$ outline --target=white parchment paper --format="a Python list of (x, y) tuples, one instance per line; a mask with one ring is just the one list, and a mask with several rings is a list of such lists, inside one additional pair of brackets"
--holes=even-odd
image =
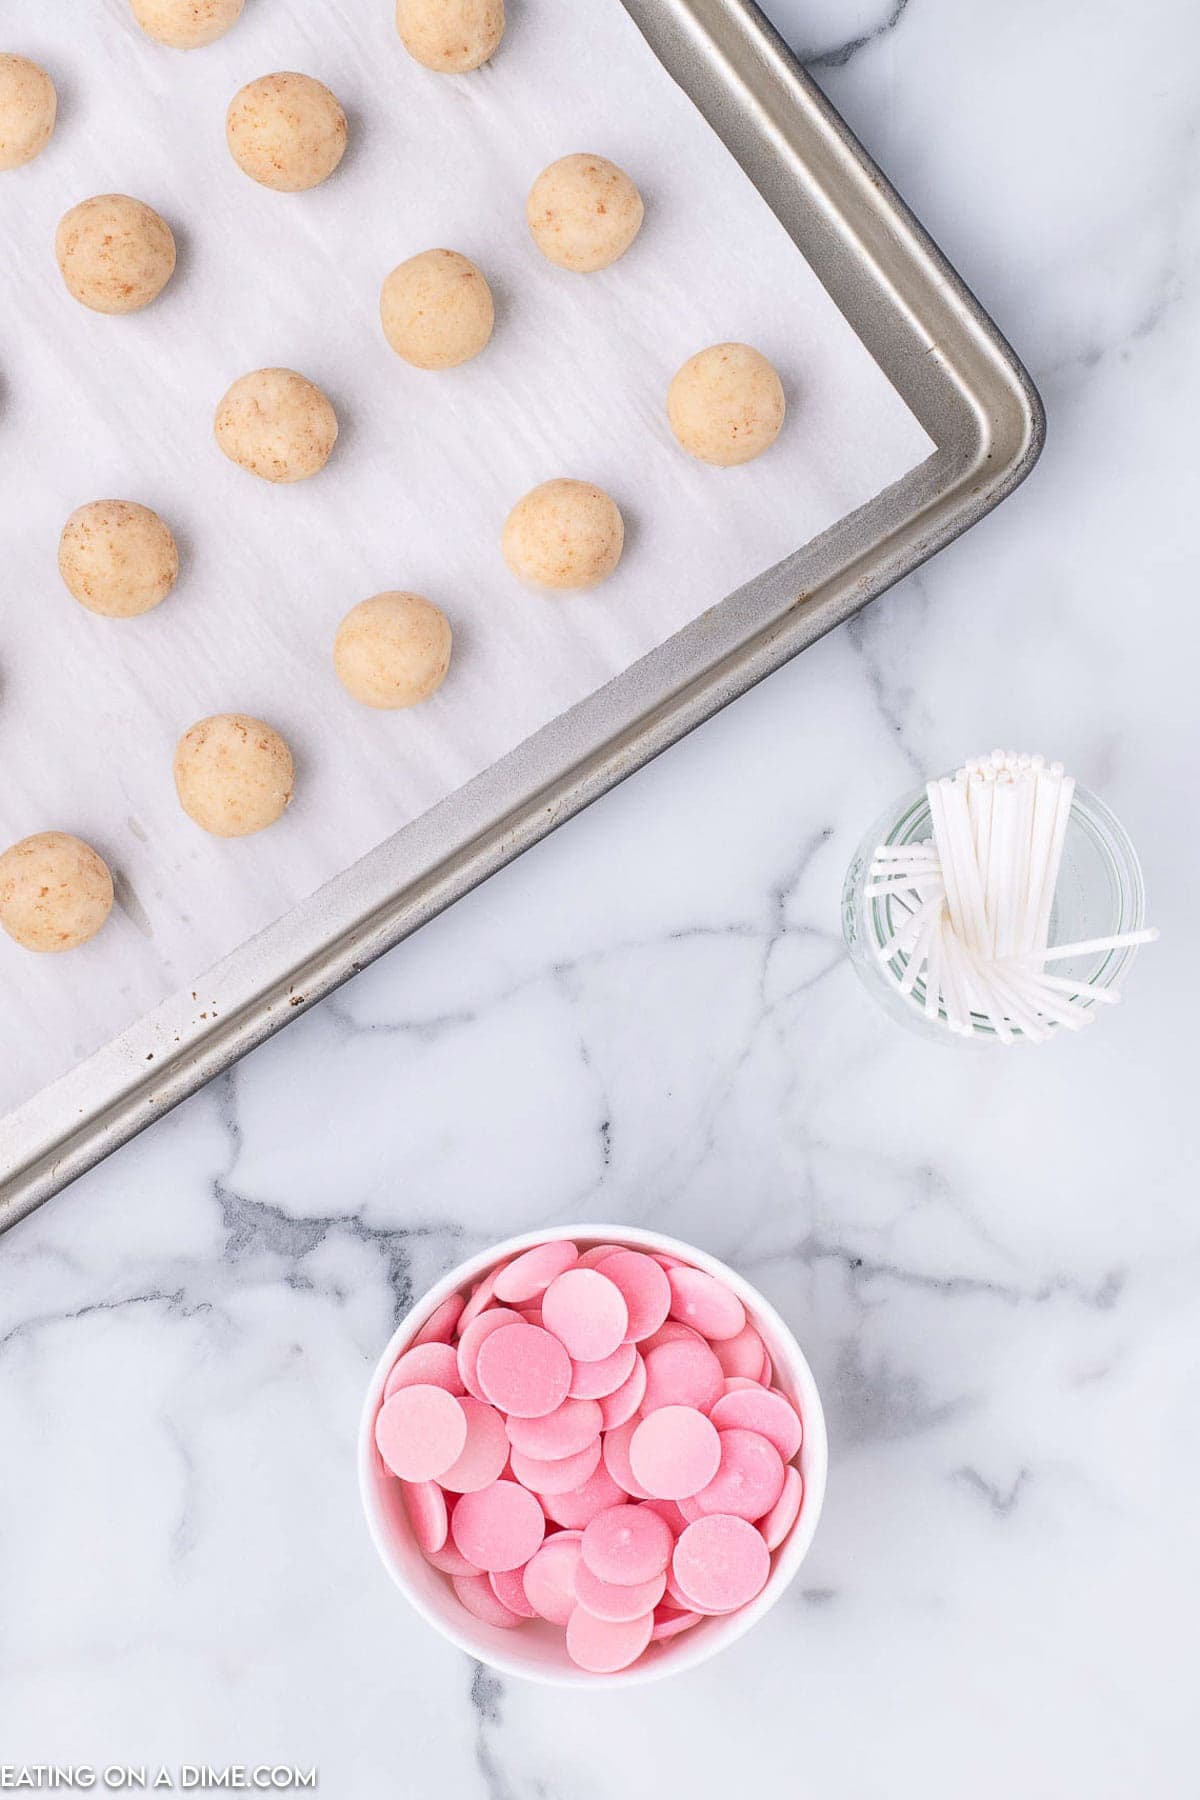
[[(94, 943), (65, 957), (33, 957), (0, 935), (0, 1108), (15, 1104), (729, 592), (882, 489), (929, 454), (930, 445), (755, 191), (656, 61), (617, 0), (510, 0), (511, 32), (493, 66), (463, 79), (433, 76), (410, 61), (394, 33), (390, 0), (248, 0), (243, 21), (218, 45), (186, 55), (153, 46), (132, 26), (124, 0), (55, 0), (12, 19), (5, 44), (44, 63), (60, 87), (60, 124), (45, 154), (0, 183), (0, 840), (60, 827), (92, 841), (117, 872), (122, 905)], [(285, 732), (298, 761), (297, 799), (280, 825), (248, 841), (213, 841), (180, 814), (170, 771), (176, 738), (200, 716), (229, 709), (259, 714)], [(791, 410), (784, 437), (766, 459), (739, 471), (713, 471), (683, 456), (666, 427), (663, 398), (674, 370), (695, 350), (729, 337), (755, 343), (783, 373)], [(423, 591), (450, 614), (457, 642), (452, 672), (439, 696), (413, 712), (385, 716), (356, 707), (334, 680), (329, 650), (339, 618), (356, 601), (391, 586)], [(73, 508), (99, 496), (138, 499), (168, 519), (184, 551), (181, 584), (160, 610), (133, 622), (94, 618), (68, 597), (55, 569), (59, 530)], [(596, 480), (619, 500), (629, 529), (620, 573), (595, 594), (555, 600), (522, 590), (506, 572), (497, 543), (508, 509), (531, 485), (560, 474)], [(235, 167), (224, 143), (224, 108), (243, 82), (276, 69), (300, 69), (330, 84), (350, 115), (351, 148), (335, 177), (307, 195), (258, 188)], [(178, 235), (179, 270), (158, 303), (128, 319), (92, 315), (65, 294), (52, 253), (57, 218), (80, 198), (128, 191), (160, 209)], [(497, 337), (482, 359), (447, 375), (413, 372), (391, 354), (378, 327), (378, 287), (395, 263), (432, 245), (460, 249), (484, 267), (498, 295)], [(275, 489), (225, 462), (211, 439), (213, 409), (234, 377), (270, 363), (298, 368), (330, 393), (342, 426), (333, 461), (314, 481)], [(525, 231), (524, 196), (543, 165), (576, 149), (607, 154), (633, 174), (647, 199), (647, 222), (633, 251), (609, 272), (578, 278), (543, 262)]]

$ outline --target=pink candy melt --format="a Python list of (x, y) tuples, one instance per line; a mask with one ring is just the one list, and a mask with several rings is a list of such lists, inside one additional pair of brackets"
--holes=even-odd
[(705, 1412), (723, 1395), (725, 1378), (721, 1366), (710, 1347), (698, 1338), (688, 1337), (665, 1342), (646, 1352), (647, 1387), (642, 1410), (647, 1413), (669, 1405), (690, 1406)]
[(545, 1460), (568, 1457), (585, 1449), (599, 1438), (603, 1420), (600, 1404), (593, 1400), (567, 1398), (553, 1412), (538, 1418), (524, 1419), (513, 1416), (508, 1420), (508, 1437), (514, 1448), (525, 1454)]
[(668, 1276), (671, 1293), (670, 1315), (674, 1318), (689, 1325), (710, 1340), (728, 1340), (736, 1337), (744, 1330), (746, 1322), (744, 1309), (739, 1299), (723, 1284), (703, 1271), (682, 1267), (670, 1270)]
[(674, 1540), (670, 1528), (656, 1511), (636, 1505), (622, 1505), (600, 1513), (584, 1530), (582, 1541), (583, 1560), (597, 1577), (614, 1585), (629, 1586), (645, 1582), (664, 1571), (670, 1560)]
[(629, 1623), (611, 1623), (597, 1619), (581, 1606), (577, 1606), (568, 1621), (566, 1636), (568, 1653), (578, 1666), (595, 1673), (613, 1673), (635, 1662), (650, 1642), (653, 1625), (653, 1612)]
[(464, 1395), (459, 1402), (467, 1422), (466, 1442), (458, 1458), (439, 1478), (441, 1485), (454, 1494), (474, 1492), (489, 1485), (503, 1472), (509, 1458), (509, 1442), (502, 1417), (490, 1405)]
[(384, 1390), (385, 1401), (402, 1387), (425, 1385), (442, 1387), (450, 1394), (460, 1396), (466, 1391), (461, 1379), (456, 1351), (448, 1344), (428, 1343), (417, 1347), (400, 1357), (390, 1372)]
[(626, 1304), (628, 1319), (626, 1335), (630, 1341), (639, 1342), (655, 1333), (666, 1320), (671, 1304), (671, 1288), (666, 1273), (652, 1257), (630, 1250), (618, 1250), (598, 1265), (599, 1271), (619, 1289)]
[(626, 1303), (619, 1288), (598, 1269), (570, 1269), (550, 1284), (542, 1299), (543, 1321), (548, 1331), (554, 1333), (575, 1361), (596, 1361), (612, 1355), (625, 1339), (629, 1321)]
[(545, 1517), (535, 1496), (516, 1483), (502, 1480), (458, 1500), (451, 1521), (451, 1531), (456, 1548), (475, 1566), (487, 1572), (521, 1569), (539, 1548), (544, 1538)]
[(434, 1481), (402, 1484), (406, 1509), (414, 1535), (423, 1553), (428, 1556), (441, 1550), (446, 1542), (448, 1527), (448, 1512), (444, 1492)]
[(714, 1425), (700, 1412), (690, 1407), (674, 1406), (661, 1409), (638, 1422), (629, 1444), (629, 1459), (633, 1475), (651, 1496), (662, 1499), (678, 1499), (695, 1495), (715, 1477), (721, 1462), (721, 1439)]
[(497, 1278), (493, 1290), (495, 1297), (503, 1303), (521, 1305), (538, 1298), (552, 1282), (578, 1261), (578, 1251), (569, 1241), (557, 1241), (535, 1247), (514, 1259)]
[(507, 1324), (483, 1340), (476, 1359), (476, 1378), (486, 1398), (502, 1411), (523, 1418), (536, 1418), (553, 1412), (567, 1398), (571, 1377), (571, 1360), (561, 1341), (547, 1330), (525, 1323)]
[(639, 1359), (637, 1347), (632, 1342), (622, 1345), (610, 1356), (591, 1362), (577, 1361), (573, 1363), (573, 1372), (569, 1392), (572, 1397), (599, 1399), (605, 1398), (616, 1392), (635, 1372)]
[(467, 1421), (459, 1401), (439, 1387), (420, 1385), (403, 1388), (384, 1402), (376, 1421), (376, 1445), (389, 1471), (406, 1481), (423, 1482), (441, 1475), (456, 1461), (466, 1443)]
[(452, 1576), (454, 1590), (465, 1609), (482, 1622), (503, 1629), (511, 1629), (521, 1624), (521, 1617), (513, 1612), (498, 1599), (487, 1576), (482, 1574)]
[(581, 1559), (580, 1533), (564, 1531), (546, 1541), (524, 1568), (523, 1583), (526, 1597), (539, 1616), (553, 1623), (565, 1625), (576, 1607), (575, 1582)]
[(714, 1404), (710, 1414), (712, 1422), (719, 1430), (742, 1429), (756, 1433), (772, 1443), (784, 1462), (790, 1461), (801, 1448), (802, 1431), (798, 1415), (783, 1395), (755, 1386), (724, 1395)]
[(734, 1429), (720, 1433), (720, 1465), (713, 1479), (694, 1496), (695, 1503), (704, 1514), (726, 1514), (755, 1522), (766, 1515), (780, 1499), (784, 1483), (784, 1466), (777, 1450), (767, 1439), (749, 1431)]
[(803, 1437), (801, 1417), (787, 1396), (774, 1388), (771, 1358), (738, 1297), (724, 1282), (676, 1257), (606, 1243), (588, 1247), (551, 1239), (488, 1272), (472, 1289), (442, 1302), (389, 1372), (374, 1428), (384, 1467), (401, 1478), (409, 1528), (429, 1563), (449, 1579), (464, 1610), (486, 1625), (510, 1631), (535, 1620), (564, 1632), (567, 1653), (577, 1666), (599, 1675), (620, 1671), (712, 1615), (733, 1612), (759, 1595), (804, 1506), (804, 1483), (795, 1462)]
[(751, 1602), (765, 1585), (770, 1571), (770, 1554), (760, 1534), (748, 1522), (736, 1517), (714, 1516), (691, 1524), (676, 1543), (671, 1568), (677, 1588), (699, 1612), (724, 1613)]

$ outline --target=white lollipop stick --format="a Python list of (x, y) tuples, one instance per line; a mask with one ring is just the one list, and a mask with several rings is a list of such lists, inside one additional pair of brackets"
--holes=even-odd
[(1053, 946), (1038, 954), (1039, 959), (1046, 962), (1099, 953), (1103, 951), (1136, 946), (1156, 942), (1160, 934), (1156, 928), (1141, 930), (1064, 945)]
[(1040, 900), (1038, 918), (1033, 947), (1039, 951), (1048, 941), (1053, 902), (1060, 874), (1065, 843), (1076, 784), (1073, 778), (1065, 776), (1060, 785), (1047, 872)]

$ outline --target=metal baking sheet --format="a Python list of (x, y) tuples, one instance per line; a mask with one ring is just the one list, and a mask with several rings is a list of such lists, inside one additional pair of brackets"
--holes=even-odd
[(0, 1222), (12, 1222), (469, 888), (899, 578), (998, 502), (1029, 471), (1041, 445), (1042, 421), (1038, 399), (1012, 352), (758, 13), (738, 0), (622, 0), (653, 50), (731, 152), (937, 448), (916, 469), (707, 612), (388, 839), (297, 907), (0, 1123)]

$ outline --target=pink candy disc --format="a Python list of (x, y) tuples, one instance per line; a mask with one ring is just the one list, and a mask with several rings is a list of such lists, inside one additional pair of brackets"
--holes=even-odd
[(761, 1387), (756, 1379), (734, 1376), (727, 1376), (725, 1382), (725, 1394), (752, 1389), (757, 1390)]
[(649, 1337), (663, 1325), (670, 1309), (672, 1297), (670, 1284), (665, 1272), (652, 1257), (630, 1250), (617, 1250), (599, 1265), (599, 1271), (619, 1289), (626, 1304), (628, 1319), (626, 1336), (630, 1341), (639, 1342)]
[(744, 1306), (734, 1293), (721, 1282), (701, 1270), (685, 1267), (669, 1270), (668, 1278), (672, 1295), (670, 1311), (672, 1317), (693, 1327), (709, 1340), (734, 1338), (744, 1330), (746, 1323)]
[(678, 1537), (690, 1521), (685, 1518), (677, 1502), (670, 1499), (651, 1498), (641, 1503), (645, 1509), (654, 1511), (666, 1522), (674, 1537)]
[(662, 1599), (666, 1584), (665, 1571), (648, 1581), (624, 1586), (603, 1581), (592, 1573), (586, 1562), (581, 1560), (575, 1575), (575, 1589), (578, 1603), (595, 1617), (615, 1623), (628, 1623), (653, 1610)]
[(798, 1470), (789, 1466), (785, 1470), (783, 1490), (777, 1503), (760, 1522), (759, 1527), (769, 1551), (777, 1549), (787, 1537), (795, 1523), (801, 1508), (803, 1496), (803, 1480)]
[(539, 1616), (553, 1623), (565, 1626), (576, 1606), (575, 1591), (576, 1574), (581, 1562), (580, 1533), (564, 1532), (548, 1538), (530, 1560), (523, 1571), (523, 1585), (528, 1602)]
[(582, 1544), (583, 1561), (599, 1579), (617, 1586), (630, 1586), (651, 1580), (666, 1569), (670, 1560), (674, 1541), (670, 1528), (657, 1512), (640, 1506), (622, 1505), (611, 1508), (595, 1517), (584, 1530)]
[(608, 1257), (622, 1247), (611, 1244), (601, 1244), (590, 1248), (579, 1256), (578, 1266), (582, 1268), (589, 1268), (596, 1267)]
[(461, 1295), (454, 1294), (440, 1304), (416, 1335), (413, 1343), (417, 1346), (433, 1342), (449, 1343), (453, 1337), (456, 1326), (464, 1310), (465, 1302)]
[(723, 1393), (725, 1376), (709, 1345), (697, 1339), (682, 1338), (661, 1344), (645, 1353), (647, 1385), (642, 1407), (643, 1413), (648, 1414), (665, 1406), (690, 1406), (705, 1413)]
[(434, 1342), (414, 1347), (399, 1358), (388, 1375), (384, 1389), (384, 1400), (388, 1399), (401, 1388), (416, 1385), (430, 1385), (440, 1387), (457, 1397), (466, 1391), (460, 1375), (456, 1351), (448, 1344)]
[(580, 1532), (597, 1514), (623, 1502), (626, 1496), (601, 1461), (592, 1476), (574, 1491), (560, 1495), (542, 1497), (543, 1508), (548, 1518), (559, 1525)]
[(601, 1443), (598, 1435), (584, 1450), (572, 1456), (550, 1461), (528, 1457), (514, 1447), (510, 1455), (512, 1471), (521, 1485), (540, 1496), (565, 1495), (577, 1490), (594, 1472), (601, 1462)]
[(667, 1406), (647, 1415), (637, 1424), (629, 1443), (629, 1461), (634, 1478), (655, 1498), (681, 1499), (695, 1494), (713, 1480), (722, 1461), (722, 1445), (716, 1428), (703, 1413), (686, 1406)]
[(626, 1495), (642, 1500), (652, 1497), (633, 1474), (628, 1450), (639, 1420), (633, 1419), (622, 1426), (609, 1431), (603, 1438), (602, 1452), (604, 1465), (610, 1475)]
[(456, 1461), (466, 1443), (467, 1421), (460, 1401), (440, 1387), (420, 1385), (402, 1388), (383, 1404), (375, 1423), (375, 1441), (381, 1456), (391, 1472), (406, 1481), (421, 1482), (439, 1477)]
[(799, 1416), (784, 1396), (778, 1392), (755, 1387), (744, 1391), (723, 1395), (713, 1406), (710, 1416), (718, 1430), (742, 1429), (756, 1433), (772, 1443), (785, 1463), (790, 1462), (800, 1448), (803, 1434)]
[(545, 1517), (535, 1496), (513, 1482), (501, 1480), (482, 1490), (464, 1495), (455, 1506), (451, 1522), (451, 1533), (455, 1546), (475, 1566), (489, 1573), (518, 1568), (529, 1560), (541, 1545), (545, 1529)]
[(632, 1342), (624, 1343), (608, 1357), (592, 1362), (573, 1362), (570, 1397), (600, 1399), (611, 1395), (628, 1380), (635, 1370), (638, 1360), (638, 1348)]
[(536, 1610), (530, 1603), (524, 1589), (522, 1568), (492, 1572), (488, 1577), (493, 1592), (501, 1603), (520, 1617), (530, 1619), (538, 1616)]
[(457, 1329), (460, 1339), (470, 1323), (490, 1304), (493, 1296), (495, 1284), (505, 1264), (491, 1270), (476, 1286), (466, 1301), (458, 1322)]
[(674, 1582), (695, 1610), (710, 1613), (725, 1613), (748, 1603), (760, 1593), (770, 1574), (770, 1555), (760, 1534), (744, 1519), (718, 1514), (690, 1525), (675, 1545), (672, 1563)]
[(574, 1244), (565, 1239), (539, 1245), (518, 1256), (501, 1272), (494, 1285), (494, 1297), (504, 1303), (520, 1305), (538, 1298), (557, 1277), (575, 1265), (578, 1260), (578, 1252)]
[(542, 1300), (543, 1317), (547, 1331), (552, 1332), (566, 1348), (573, 1361), (593, 1362), (609, 1357), (623, 1343), (628, 1325), (628, 1311), (620, 1290), (598, 1270), (573, 1268), (558, 1277), (546, 1290)]
[(461, 1555), (451, 1540), (447, 1539), (441, 1549), (435, 1552), (425, 1552), (426, 1559), (432, 1567), (447, 1575), (479, 1575), (483, 1573)]
[(467, 1421), (467, 1435), (464, 1447), (458, 1458), (439, 1478), (441, 1486), (450, 1492), (463, 1494), (478, 1491), (490, 1485), (500, 1477), (508, 1462), (509, 1444), (502, 1417), (488, 1404), (465, 1395), (459, 1402)]
[(425, 1556), (442, 1549), (446, 1542), (448, 1530), (448, 1513), (443, 1489), (432, 1481), (417, 1483), (402, 1483), (402, 1491), (406, 1510), (416, 1541)]
[(707, 1516), (694, 1497), (685, 1497), (675, 1503), (685, 1524), (695, 1523), (701, 1517)]
[(513, 1448), (527, 1455), (547, 1461), (572, 1456), (589, 1447), (599, 1436), (603, 1422), (601, 1405), (593, 1400), (567, 1398), (551, 1413), (533, 1419), (510, 1417), (507, 1423), (507, 1434)]
[(651, 1634), (652, 1640), (665, 1640), (680, 1634), (701, 1622), (703, 1615), (688, 1611), (679, 1611), (669, 1605), (661, 1604), (655, 1609), (653, 1630)]
[(781, 1497), (784, 1486), (784, 1466), (778, 1451), (769, 1440), (752, 1431), (733, 1429), (720, 1432), (720, 1467), (711, 1482), (694, 1496), (694, 1503), (705, 1514), (726, 1514), (748, 1521), (758, 1520), (771, 1511)]
[(599, 1402), (604, 1430), (614, 1429), (632, 1419), (639, 1409), (644, 1398), (646, 1383), (646, 1372), (644, 1360), (638, 1354), (632, 1372), (626, 1381), (610, 1395), (605, 1396)]
[(741, 1332), (733, 1337), (716, 1341), (714, 1345), (714, 1351), (727, 1377), (736, 1376), (748, 1378), (756, 1383), (762, 1366), (764, 1347), (761, 1338), (753, 1326), (746, 1324)]
[(457, 1350), (459, 1370), (466, 1391), (479, 1401), (486, 1401), (486, 1396), (479, 1386), (477, 1374), (477, 1355), (484, 1341), (493, 1333), (506, 1324), (524, 1323), (519, 1313), (511, 1309), (497, 1307), (476, 1317), (462, 1330)]
[(613, 1673), (637, 1661), (649, 1642), (653, 1625), (653, 1613), (648, 1613), (640, 1619), (626, 1623), (612, 1623), (598, 1619), (581, 1606), (577, 1606), (567, 1623), (566, 1640), (568, 1654), (578, 1666), (595, 1673)]
[(482, 1622), (503, 1629), (510, 1629), (520, 1625), (521, 1617), (513, 1612), (497, 1598), (485, 1574), (453, 1576), (452, 1583), (457, 1597), (466, 1610)]
[(643, 1355), (665, 1343), (682, 1340), (703, 1342), (702, 1334), (676, 1320), (669, 1319), (652, 1335), (640, 1343), (639, 1347)]
[(567, 1396), (571, 1380), (571, 1360), (561, 1341), (550, 1331), (523, 1323), (506, 1324), (482, 1341), (476, 1359), (476, 1377), (485, 1397), (504, 1412), (526, 1418), (539, 1417), (554, 1411)]

